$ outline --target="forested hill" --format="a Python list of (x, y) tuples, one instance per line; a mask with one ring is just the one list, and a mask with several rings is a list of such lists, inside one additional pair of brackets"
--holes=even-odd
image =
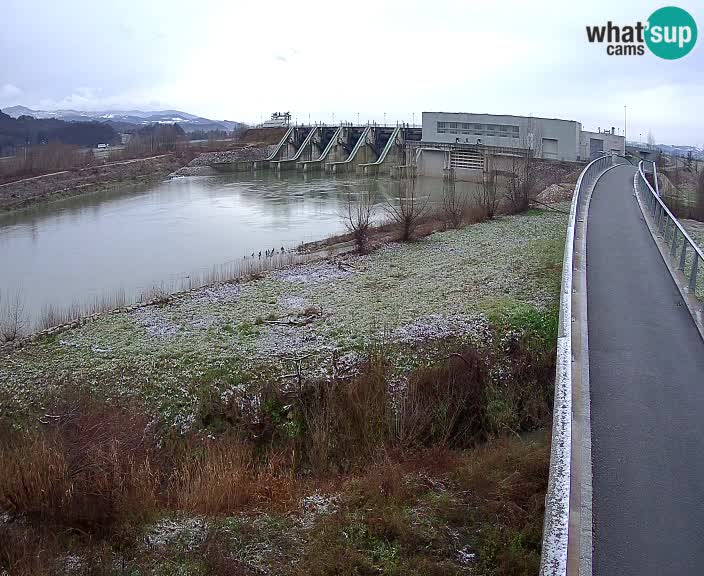
[(31, 146), (53, 142), (57, 142), (85, 147), (94, 147), (100, 143), (117, 144), (120, 140), (119, 134), (109, 124), (102, 122), (67, 122), (55, 119), (36, 119), (30, 116), (22, 116), (14, 118), (0, 111), (0, 154), (12, 153), (13, 149), (27, 145)]

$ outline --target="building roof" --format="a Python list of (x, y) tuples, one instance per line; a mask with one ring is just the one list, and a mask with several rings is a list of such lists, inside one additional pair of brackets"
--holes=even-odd
[(576, 120), (560, 118), (553, 118), (534, 116), (525, 116), (513, 114), (496, 114), (485, 112), (458, 112), (454, 111), (450, 112), (444, 111), (423, 111), (422, 114), (449, 114), (462, 115), (460, 114), (469, 115), (485, 116), (498, 117), (510, 117), (541, 120), (551, 120), (577, 123), (581, 125), (581, 122)]

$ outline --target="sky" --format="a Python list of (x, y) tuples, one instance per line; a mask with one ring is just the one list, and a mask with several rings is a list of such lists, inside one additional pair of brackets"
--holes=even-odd
[(688, 10), (699, 26), (699, 40), (690, 54), (676, 61), (663, 60), (648, 52), (641, 57), (607, 56), (605, 46), (587, 43), (585, 26), (605, 24), (634, 25), (668, 2), (594, 0), (586, 2), (397, 0), (312, 1), (166, 0), (99, 2), (92, 0), (3, 0), (0, 42), (0, 108), (20, 104), (37, 109), (176, 109), (210, 118), (257, 123), (275, 111), (290, 111), (296, 122), (420, 121), (422, 111), (452, 111), (542, 116), (579, 120), (588, 131), (614, 126), (623, 133), (625, 105), (627, 138), (645, 141), (649, 130), (657, 142), (704, 146), (704, 5), (698, 0), (677, 1), (676, 5)]

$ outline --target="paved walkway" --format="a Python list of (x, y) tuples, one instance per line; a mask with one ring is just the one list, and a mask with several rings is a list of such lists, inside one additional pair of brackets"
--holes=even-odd
[(704, 574), (704, 344), (645, 223), (633, 193), (634, 166), (618, 166), (602, 176), (593, 193), (588, 220), (587, 245), (588, 312), (593, 460), (594, 575), (600, 576)]

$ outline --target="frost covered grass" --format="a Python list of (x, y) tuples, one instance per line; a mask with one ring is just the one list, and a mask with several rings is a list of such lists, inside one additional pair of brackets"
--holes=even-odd
[(534, 574), (537, 569), (549, 453), (547, 428), (552, 400), (558, 295), (566, 215), (532, 210), (526, 214), (432, 235), (411, 244), (391, 244), (370, 254), (292, 266), (247, 282), (214, 284), (160, 304), (107, 316), (0, 357), (0, 569), (12, 574), (401, 574)]
[[(367, 255), (306, 264), (268, 273), (253, 281), (218, 284), (202, 288), (172, 302), (109, 316), (5, 355), (0, 361), (0, 398), (7, 413), (19, 415), (41, 408), (56, 389), (80, 381), (109, 398), (139, 398), (157, 418), (183, 431), (193, 426), (203, 397), (226, 396), (262, 382), (299, 373), (311, 377), (329, 377), (335, 373), (337, 359), (366, 351), (370, 342), (383, 341), (395, 350), (399, 374), (436, 357), (442, 341), (490, 343), (493, 321), (507, 311), (526, 309), (542, 312), (556, 306), (559, 294), (561, 256), (567, 217), (554, 211), (535, 211), (432, 235), (414, 243), (389, 245)], [(314, 317), (303, 314), (310, 307), (319, 311)]]

